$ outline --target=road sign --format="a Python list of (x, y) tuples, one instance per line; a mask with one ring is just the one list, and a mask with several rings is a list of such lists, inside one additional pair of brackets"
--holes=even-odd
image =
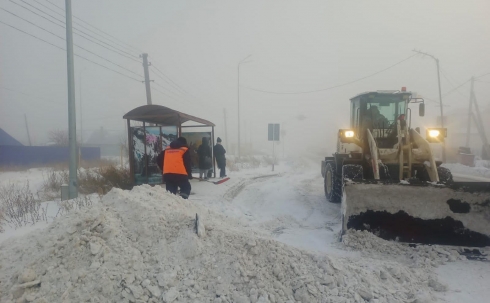
[(268, 124), (268, 141), (279, 141), (280, 137), (280, 124)]

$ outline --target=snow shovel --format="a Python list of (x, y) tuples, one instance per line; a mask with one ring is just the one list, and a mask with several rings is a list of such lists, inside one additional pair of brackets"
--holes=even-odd
[(231, 178), (227, 177), (222, 179), (221, 179), (217, 181), (213, 181), (204, 179), (202, 178), (198, 178), (199, 181), (204, 181), (212, 183), (216, 185), (222, 184), (223, 183), (229, 180)]

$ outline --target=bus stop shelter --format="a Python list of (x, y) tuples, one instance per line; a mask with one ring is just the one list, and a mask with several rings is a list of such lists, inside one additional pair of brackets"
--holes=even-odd
[[(211, 152), (214, 141), (214, 130), (215, 124), (207, 120), (184, 113), (178, 111), (161, 105), (145, 105), (133, 109), (122, 117), (127, 120), (128, 142), (128, 153), (130, 172), (133, 184), (137, 185), (142, 184), (162, 184), (161, 173), (157, 167), (155, 161), (158, 153), (162, 151), (167, 144), (184, 134), (183, 129), (188, 128), (206, 128), (211, 130), (210, 142)], [(214, 157), (212, 154), (213, 163), (214, 177), (216, 177), (216, 167)]]

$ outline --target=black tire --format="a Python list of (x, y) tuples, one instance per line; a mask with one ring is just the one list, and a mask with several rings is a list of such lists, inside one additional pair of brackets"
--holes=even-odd
[(337, 172), (334, 162), (328, 162), (325, 169), (324, 184), (325, 195), (328, 201), (335, 203), (340, 203), (342, 199), (342, 179), (339, 172)]
[(357, 180), (362, 179), (363, 179), (363, 168), (361, 165), (351, 164), (347, 164), (342, 167), (342, 173), (343, 179)]
[(437, 167), (437, 170), (439, 178), (439, 182), (444, 184), (453, 183), (453, 178), (452, 174), (450, 170), (444, 167), (439, 167), (441, 166)]

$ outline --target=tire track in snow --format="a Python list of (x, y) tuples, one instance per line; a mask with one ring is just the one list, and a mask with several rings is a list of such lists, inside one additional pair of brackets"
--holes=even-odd
[(223, 198), (227, 200), (227, 201), (231, 201), (235, 199), (241, 192), (244, 188), (258, 182), (272, 178), (281, 176), (284, 174), (271, 174), (269, 175), (262, 175), (243, 180), (239, 182), (231, 187), (223, 194)]

